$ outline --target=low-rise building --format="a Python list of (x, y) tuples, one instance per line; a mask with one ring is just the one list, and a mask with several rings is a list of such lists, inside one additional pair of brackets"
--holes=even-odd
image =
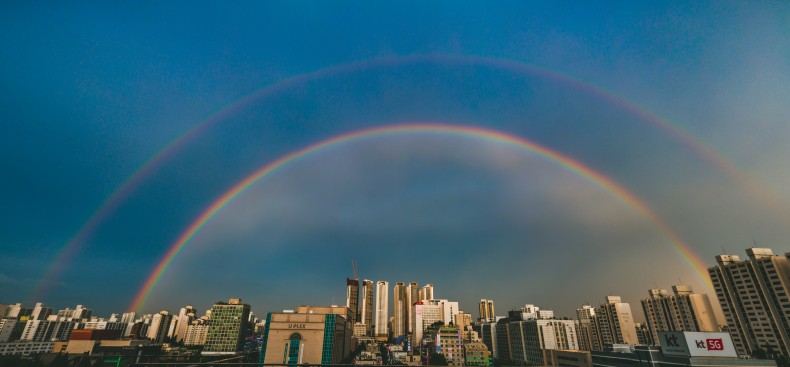
[(483, 343), (479, 341), (467, 343), (464, 344), (464, 357), (466, 366), (493, 366), (493, 360), (490, 352), (487, 346)]
[(569, 350), (545, 349), (543, 351), (545, 366), (581, 367), (593, 367), (592, 360), (590, 351), (578, 350)]
[(55, 343), (53, 342), (16, 341), (15, 341), (11, 342), (0, 343), (0, 355), (11, 355), (28, 356), (36, 354), (47, 353), (51, 352), (53, 350)]
[(348, 307), (326, 307), (298, 306), (295, 312), (268, 313), (263, 338), (260, 362), (268, 364), (337, 364), (350, 355), (352, 350), (352, 333)]

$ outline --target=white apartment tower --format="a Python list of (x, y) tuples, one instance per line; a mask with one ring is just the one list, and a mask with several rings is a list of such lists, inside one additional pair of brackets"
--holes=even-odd
[(179, 342), (183, 341), (186, 337), (187, 329), (191, 324), (194, 319), (197, 312), (195, 308), (191, 306), (187, 306), (180, 309), (178, 317), (175, 317), (171, 325), (172, 332), (168, 335), (176, 341), (174, 342)]

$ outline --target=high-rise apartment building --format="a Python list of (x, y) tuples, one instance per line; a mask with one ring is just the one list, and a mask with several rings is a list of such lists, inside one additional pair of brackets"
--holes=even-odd
[(413, 304), (419, 301), (419, 290), (418, 283), (414, 282), (410, 282), (406, 287), (406, 318), (407, 328), (406, 333), (411, 335), (414, 331), (414, 325), (412, 322)]
[(718, 328), (712, 306), (707, 295), (694, 293), (691, 287), (682, 285), (672, 286), (673, 294), (664, 289), (652, 289), (648, 290), (649, 298), (641, 300), (642, 306), (647, 323), (647, 327), (650, 333), (648, 340), (653, 345), (658, 345), (658, 332), (665, 331), (717, 331)]
[(402, 282), (397, 282), (394, 287), (393, 292), (393, 309), (392, 338), (400, 338), (405, 337), (408, 325), (406, 317), (407, 315), (406, 285)]
[(630, 304), (622, 302), (620, 296), (606, 296), (607, 302), (595, 310), (595, 325), (593, 331), (593, 345), (603, 347), (609, 344), (627, 344), (634, 345), (638, 344), (638, 339)]
[(150, 325), (147, 332), (147, 338), (153, 340), (157, 342), (163, 342), (168, 334), (171, 324), (173, 320), (173, 315), (169, 314), (169, 311), (164, 310), (159, 313), (152, 316)]
[(17, 320), (9, 318), (0, 318), (0, 342), (4, 342), (13, 341), (12, 336), (15, 330), (19, 330), (16, 326), (18, 322)]
[(127, 312), (129, 313), (124, 313), (122, 314), (120, 322), (127, 323), (134, 323), (137, 317), (137, 313), (135, 312)]
[(89, 320), (92, 313), (92, 309), (84, 308), (83, 305), (78, 305), (73, 309), (67, 308), (63, 310), (59, 310), (57, 314), (57, 321), (72, 321)]
[(765, 351), (772, 350), (786, 356), (790, 356), (790, 252), (783, 256), (775, 255), (770, 248), (751, 248), (746, 250), (749, 259), (742, 262), (737, 255), (724, 254), (716, 256), (717, 265), (708, 269), (715, 290), (727, 322), (728, 330), (739, 355), (752, 355), (758, 349)]
[(355, 279), (347, 278), (346, 291), (346, 307), (350, 308), (351, 314), (351, 319), (350, 321), (352, 325), (357, 321), (359, 309), (359, 280)]
[(241, 350), (243, 340), (249, 331), (249, 320), (250, 306), (247, 304), (242, 304), (240, 299), (236, 298), (232, 298), (226, 303), (222, 302), (216, 303), (212, 306), (210, 319), (210, 325), (202, 353), (210, 355), (234, 354)]
[(187, 329), (191, 324), (194, 319), (197, 312), (195, 308), (191, 306), (187, 306), (180, 309), (178, 317), (177, 315), (171, 324), (171, 330), (169, 333), (168, 337), (172, 338), (175, 342), (182, 342), (186, 336), (187, 332)]
[(43, 307), (43, 303), (36, 303), (36, 304), (31, 313), (31, 320), (47, 320), (50, 315), (54, 313), (54, 309), (50, 307)]
[(388, 326), (389, 319), (388, 308), (389, 299), (388, 294), (388, 281), (378, 281), (376, 285), (376, 293), (375, 316), (376, 319), (375, 324), (375, 337), (380, 340), (388, 338), (389, 331)]
[(419, 300), (420, 302), (434, 299), (434, 288), (432, 284), (426, 284), (419, 292)]
[(595, 308), (589, 305), (583, 305), (582, 308), (576, 309), (577, 319), (577, 333), (579, 341), (579, 349), (585, 351), (602, 350), (602, 345), (594, 345), (594, 341), (593, 332), (595, 328)]
[(187, 327), (186, 332), (184, 339), (184, 345), (204, 345), (206, 340), (209, 328), (209, 319), (204, 316), (198, 319), (192, 321), (192, 323)]
[(486, 299), (481, 299), (479, 304), (479, 308), (480, 320), (485, 321), (495, 319), (494, 302), (495, 301)]
[(372, 336), (373, 318), (373, 301), (374, 295), (373, 282), (367, 279), (362, 281), (360, 303), (360, 310), (358, 318), (358, 321), (365, 325), (365, 335)]
[(8, 305), (4, 317), (11, 319), (19, 319), (24, 316), (30, 316), (33, 310), (28, 308), (23, 307), (21, 303), (16, 303), (18, 304)]

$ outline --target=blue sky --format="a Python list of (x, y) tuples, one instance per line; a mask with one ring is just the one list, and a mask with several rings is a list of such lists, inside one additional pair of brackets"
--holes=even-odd
[[(161, 148), (206, 118), (271, 83), (336, 65), (387, 57), (434, 55), (475, 56), (508, 60), (563, 74), (577, 82), (562, 81), (539, 72), (519, 73), (496, 65), (421, 61), (349, 70), (296, 83), (268, 98), (256, 100), (206, 130), (165, 161), (92, 234), (40, 300), (59, 308), (82, 303), (102, 313), (123, 312), (167, 248), (216, 197), (260, 166), (292, 151), (338, 134), (362, 128), (416, 121), (431, 121), (483, 127), (525, 137), (568, 156), (608, 176), (644, 200), (710, 265), (721, 250), (739, 254), (753, 243), (787, 252), (790, 173), (788, 165), (790, 129), (790, 10), (784, 2), (597, 2), (593, 3), (455, 2), (287, 2), (229, 4), (140, 2), (60, 4), (3, 3), (0, 13), (0, 114), (0, 202), (5, 212), (0, 218), (0, 303), (26, 302), (60, 250), (114, 190)], [(590, 182), (528, 152), (508, 150), (489, 141), (414, 135), (369, 139), (323, 151), (286, 167), (255, 185), (219, 213), (175, 260), (143, 311), (194, 304), (205, 309), (211, 302), (237, 296), (249, 301), (256, 312), (340, 301), (353, 256), (365, 278), (436, 283), (438, 296), (457, 299), (472, 313), (479, 298), (491, 298), (505, 309), (532, 302), (565, 314), (585, 302), (600, 303), (606, 294), (620, 294), (635, 307), (649, 287), (667, 288), (679, 280), (703, 290), (704, 286), (650, 222)], [(760, 186), (759, 195), (623, 104), (643, 106), (710, 147)], [(578, 87), (582, 82), (620, 97), (620, 103)]]

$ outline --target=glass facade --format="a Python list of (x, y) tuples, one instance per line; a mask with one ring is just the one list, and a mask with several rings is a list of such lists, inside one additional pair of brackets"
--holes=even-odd
[(321, 364), (332, 364), (333, 346), (333, 340), (335, 332), (335, 323), (336, 315), (332, 314), (325, 315), (324, 335), (323, 339), (322, 352), (322, 357)]
[(247, 318), (249, 315), (249, 305), (221, 304), (214, 304), (212, 308), (210, 325), (206, 340), (204, 351), (228, 353), (236, 353), (240, 347), (241, 341), (245, 335), (247, 323)]
[(272, 314), (270, 311), (267, 315), (266, 322), (263, 335), (260, 355), (259, 362), (264, 364), (267, 347), (269, 331), (271, 323), (271, 318)]
[(285, 355), (283, 363), (288, 365), (292, 367), (299, 363), (299, 357), (301, 338), (301, 334), (295, 333), (291, 335), (288, 345), (285, 350)]

